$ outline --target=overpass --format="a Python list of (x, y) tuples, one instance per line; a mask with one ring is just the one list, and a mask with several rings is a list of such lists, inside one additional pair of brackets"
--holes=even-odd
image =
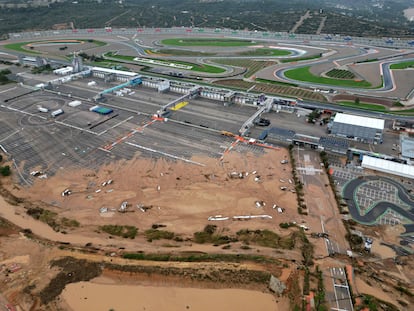
[(273, 97), (270, 97), (265, 100), (263, 104), (248, 120), (246, 120), (242, 126), (239, 131), (240, 135), (244, 136), (253, 124), (254, 120), (258, 118), (262, 113), (270, 111), (273, 105), (274, 99)]
[(198, 86), (195, 86), (193, 87), (187, 91), (187, 94), (185, 94), (182, 96), (172, 101), (161, 107), (161, 109), (157, 111), (158, 116), (159, 115), (162, 115), (167, 109), (174, 106), (178, 103), (188, 98), (193, 98), (198, 97), (202, 89), (202, 88)]

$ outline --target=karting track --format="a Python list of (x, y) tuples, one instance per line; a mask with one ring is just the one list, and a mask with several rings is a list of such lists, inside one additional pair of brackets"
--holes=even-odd
[[(364, 176), (366, 177), (353, 179), (344, 186), (343, 191), (343, 196), (347, 202), (350, 214), (351, 214), (352, 218), (358, 222), (366, 224), (372, 224), (376, 222), (379, 217), (389, 209), (391, 209), (414, 223), (414, 197), (408, 193), (408, 191), (397, 182), (389, 178), (374, 176)], [(355, 194), (359, 186), (369, 181), (375, 181), (377, 180), (384, 181), (391, 184), (397, 188), (398, 192), (398, 198), (412, 208), (409, 210), (404, 209), (390, 202), (384, 201), (377, 202), (370, 211), (363, 215), (360, 214), (360, 210), (356, 200)], [(413, 226), (409, 225), (405, 226), (407, 233), (414, 230)]]

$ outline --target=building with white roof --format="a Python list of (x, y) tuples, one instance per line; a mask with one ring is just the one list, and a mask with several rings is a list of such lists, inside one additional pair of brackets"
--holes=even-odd
[(361, 167), (370, 169), (382, 172), (399, 176), (414, 179), (414, 166), (409, 165), (391, 161), (373, 157), (367, 156), (363, 156)]
[(341, 113), (337, 113), (330, 128), (331, 134), (337, 136), (355, 140), (362, 142), (369, 143), (382, 143), (382, 136), (385, 124), (385, 122), (383, 119), (379, 119), (347, 114)]

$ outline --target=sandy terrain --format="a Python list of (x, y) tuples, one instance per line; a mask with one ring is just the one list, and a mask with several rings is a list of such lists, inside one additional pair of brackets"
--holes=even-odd
[[(46, 208), (59, 212), (59, 216), (78, 220), (82, 226), (73, 233), (84, 233), (92, 231), (93, 226), (107, 224), (134, 225), (142, 231), (148, 229), (155, 223), (161, 223), (167, 226), (167, 230), (186, 236), (191, 236), (194, 232), (202, 230), (206, 224), (211, 223), (206, 219), (210, 216), (221, 215), (230, 217), (238, 215), (270, 215), (274, 219), (252, 219), (246, 222), (228, 220), (214, 222), (221, 230), (225, 227), (234, 232), (247, 227), (251, 229), (261, 229), (265, 228), (278, 231), (280, 222), (296, 220), (296, 197), (294, 193), (280, 190), (280, 179), (286, 180), (284, 185), (293, 188), (287, 181), (291, 178), (289, 166), (280, 164), (280, 160), (288, 156), (286, 150), (282, 150), (270, 151), (260, 157), (235, 153), (228, 154), (223, 162), (215, 159), (200, 158), (195, 160), (206, 165), (199, 166), (178, 162), (170, 162), (163, 159), (156, 161), (138, 158), (130, 162), (115, 163), (102, 168), (97, 172), (68, 169), (61, 170), (57, 175), (44, 180), (38, 179), (30, 189), (12, 190), (19, 197), (24, 197), (31, 201), (41, 201), (51, 205)], [(251, 173), (244, 179), (231, 179), (228, 174), (235, 171)], [(127, 201), (129, 205), (127, 214), (117, 212), (123, 201)], [(271, 207), (275, 204), (285, 208), (286, 212), (281, 214)], [(61, 192), (67, 188), (71, 189), (73, 193), (69, 196), (62, 197)], [(142, 204), (149, 208), (145, 214), (137, 208), (137, 204)], [(103, 213), (98, 212), (103, 206), (116, 212)], [(266, 205), (257, 209), (255, 204), (256, 201), (264, 201)], [(102, 186), (103, 182), (110, 179), (114, 180), (111, 185)], [(255, 181), (255, 176), (260, 176), (260, 182)], [(8, 218), (17, 216), (9, 212)], [(7, 209), (0, 213), (7, 213)]]
[(207, 289), (185, 288), (141, 286), (98, 284), (91, 282), (80, 282), (82, 283), (71, 284), (64, 290), (62, 297), (72, 309), (77, 311), (90, 310), (107, 310), (111, 308), (115, 310), (168, 310), (172, 311), (185, 310), (207, 311), (208, 310), (251, 310), (256, 308), (263, 311), (272, 310), (283, 310), (278, 308), (275, 302), (276, 298), (271, 295), (258, 292), (239, 289)]

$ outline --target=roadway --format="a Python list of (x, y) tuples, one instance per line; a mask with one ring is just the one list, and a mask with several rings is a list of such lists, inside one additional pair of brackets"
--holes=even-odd
[[(414, 58), (411, 58), (399, 60), (385, 61), (388, 59), (400, 57), (414, 53), (411, 51), (405, 51), (393, 55), (381, 58), (385, 60), (380, 63), (383, 80), (382, 87), (378, 88), (360, 88), (346, 87), (333, 85), (329, 85), (290, 79), (285, 76), (285, 72), (294, 69), (309, 66), (321, 65), (322, 64), (329, 63), (341, 60), (348, 60), (355, 59), (356, 55), (352, 55), (345, 58), (342, 57), (330, 58), (326, 60), (320, 60), (305, 62), (299, 65), (290, 66), (287, 68), (283, 68), (275, 71), (274, 74), (276, 77), (286, 82), (297, 84), (301, 86), (309, 87), (313, 88), (318, 87), (323, 87), (338, 90), (344, 91), (363, 92), (378, 93), (390, 91), (396, 88), (395, 84), (390, 67), (391, 65), (414, 60)], [(359, 49), (360, 55), (369, 53), (365, 50)]]
[[(44, 170), (50, 175), (65, 167), (85, 167), (96, 169), (107, 162), (122, 159), (131, 159), (139, 152), (142, 156), (153, 158), (168, 157), (172, 159), (186, 161), (195, 155), (204, 155), (218, 159), (228, 147), (234, 142), (233, 138), (220, 135), (221, 130), (237, 132), (243, 122), (255, 112), (255, 107), (237, 105), (225, 106), (220, 102), (201, 99), (190, 99), (188, 105), (172, 113), (167, 122), (151, 120), (150, 116), (178, 95), (174, 93), (159, 93), (147, 87), (134, 87), (135, 94), (122, 96), (106, 95), (106, 102), (101, 104), (115, 110), (109, 117), (90, 112), (89, 108), (96, 104), (88, 100), (100, 90), (86, 86), (89, 79), (83, 79), (61, 85), (53, 91), (40, 91), (28, 94), (26, 89), (19, 86), (11, 88), (7, 86), (1, 87), (0, 100), (6, 100), (17, 94), (22, 96), (3, 103), (0, 108), (3, 116), (0, 120), (0, 143), (16, 162), (22, 182), (30, 185), (33, 181), (30, 171), (36, 168)], [(235, 149), (241, 152), (263, 153), (262, 147), (239, 143)], [(63, 109), (65, 113), (55, 118), (50, 118), (49, 113), (42, 113), (37, 110), (37, 104), (50, 110)], [(69, 107), (68, 102), (81, 98), (82, 104), (77, 107)], [(103, 148), (111, 144), (115, 144), (110, 150)], [(97, 79), (100, 87), (108, 87), (101, 82)]]

